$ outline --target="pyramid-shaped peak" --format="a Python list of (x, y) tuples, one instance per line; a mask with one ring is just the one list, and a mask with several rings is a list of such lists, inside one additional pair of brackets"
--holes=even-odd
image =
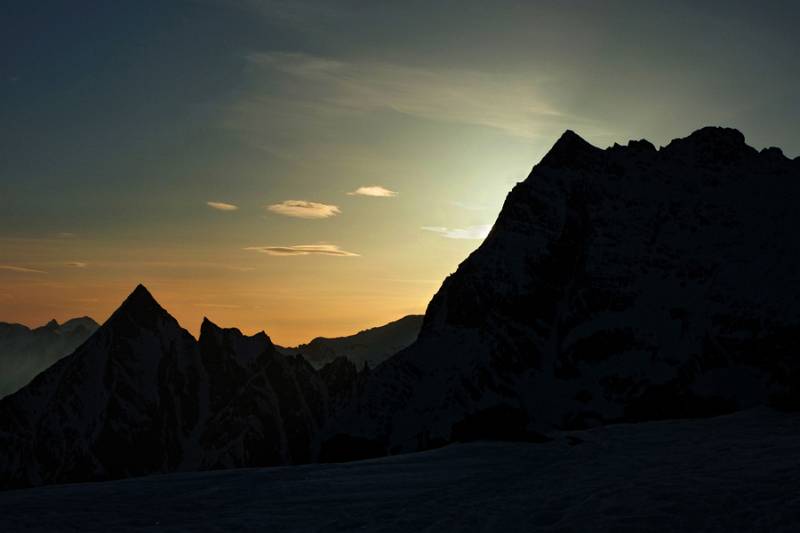
[(603, 151), (592, 145), (572, 130), (568, 129), (563, 133), (543, 159), (542, 163), (548, 166), (555, 167), (564, 167), (581, 166), (594, 158)]
[(172, 318), (166, 310), (162, 308), (149, 291), (140, 283), (122, 303), (109, 320), (112, 321), (118, 317), (127, 317), (142, 325), (154, 324), (157, 318), (166, 316)]
[(136, 287), (125, 300), (120, 308), (151, 308), (155, 307), (160, 308), (159, 304), (145, 286), (139, 283)]

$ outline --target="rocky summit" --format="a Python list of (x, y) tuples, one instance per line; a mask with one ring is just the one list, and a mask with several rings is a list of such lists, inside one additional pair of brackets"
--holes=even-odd
[(737, 130), (708, 127), (658, 149), (644, 139), (600, 150), (568, 130), (524, 181), (513, 187), (489, 236), (445, 281), (429, 305), (418, 341), (373, 371), (361, 396), (337, 417), (337, 438), (357, 439), (390, 452), (417, 450), (457, 440), (484, 438), (533, 439), (554, 428), (574, 429), (615, 422), (715, 415), (771, 401), (781, 406), (796, 401), (800, 375), (800, 244), (795, 233), (800, 224), (800, 161), (787, 159), (777, 147), (756, 151)]

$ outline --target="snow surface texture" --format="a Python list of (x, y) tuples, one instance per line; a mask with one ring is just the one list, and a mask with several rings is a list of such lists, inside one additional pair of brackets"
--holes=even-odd
[(322, 531), (798, 531), (800, 515), (800, 416), (759, 408), (717, 418), (615, 425), (596, 429), (551, 434), (552, 440), (543, 444), (482, 442), (452, 445), (436, 450), (353, 463), (173, 474), (110, 482), (54, 486), (0, 493), (0, 530), (119, 531), (127, 530), (172, 531), (207, 530)]

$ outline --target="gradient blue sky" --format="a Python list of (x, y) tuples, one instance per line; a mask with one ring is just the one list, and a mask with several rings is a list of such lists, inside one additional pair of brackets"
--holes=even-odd
[[(349, 333), (423, 309), (441, 281), (478, 244), (514, 183), (523, 179), (564, 129), (571, 128), (599, 147), (645, 137), (658, 146), (707, 124), (738, 127), (755, 147), (780, 146), (791, 158), (800, 155), (800, 68), (797, 59), (800, 4), (789, 2), (507, 2), (291, 2), (255, 0), (60, 2), (10, 0), (0, 6), (0, 314), (0, 320), (36, 324), (86, 313), (102, 321), (137, 283), (143, 282), (186, 327), (195, 332), (203, 316), (249, 332), (264, 329), (277, 341), (288, 345), (317, 336)], [(380, 186), (397, 194), (384, 197), (350, 194), (365, 186)]]

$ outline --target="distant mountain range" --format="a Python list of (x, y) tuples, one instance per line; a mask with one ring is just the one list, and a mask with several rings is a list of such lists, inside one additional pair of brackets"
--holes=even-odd
[(416, 339), (422, 324), (423, 315), (409, 315), (379, 327), (367, 329), (350, 336), (334, 338), (317, 337), (309, 343), (290, 348), (277, 347), (283, 353), (293, 355), (300, 354), (316, 368), (320, 368), (340, 357), (346, 357), (360, 369), (366, 364), (373, 368), (396, 353), (413, 343)]
[(69, 320), (62, 324), (52, 320), (44, 326), (32, 329), (20, 324), (0, 323), (0, 397), (10, 394), (28, 383), (36, 375), (50, 366), (62, 357), (70, 354), (87, 339), (100, 326), (88, 316)]
[[(426, 449), (457, 441), (488, 439), (542, 441), (553, 429), (576, 429), (617, 422), (717, 415), (764, 403), (800, 406), (800, 242), (794, 237), (800, 221), (800, 159), (789, 160), (776, 147), (759, 151), (747, 146), (741, 133), (732, 129), (704, 128), (659, 150), (645, 140), (600, 150), (568, 130), (529, 175), (511, 191), (489, 236), (445, 281), (429, 305), (417, 340), (373, 369), (357, 367), (353, 361), (316, 351), (318, 370), (301, 355), (284, 355), (264, 333), (249, 337), (204, 321), (199, 340), (192, 338), (140, 285), (87, 342), (0, 403), (0, 488), (117, 478), (160, 472), (344, 460)], [(328, 345), (353, 345), (341, 340)]]
[(223, 329), (205, 320), (197, 341), (153, 299), (146, 289), (139, 285), (114, 313), (74, 354), (61, 359), (20, 391), (0, 400), (0, 486), (9, 487), (75, 481), (122, 478), (150, 473), (309, 462), (318, 456), (320, 431), (327, 419), (327, 390), (320, 376), (303, 358), (282, 356), (263, 332), (247, 338), (237, 329)]

